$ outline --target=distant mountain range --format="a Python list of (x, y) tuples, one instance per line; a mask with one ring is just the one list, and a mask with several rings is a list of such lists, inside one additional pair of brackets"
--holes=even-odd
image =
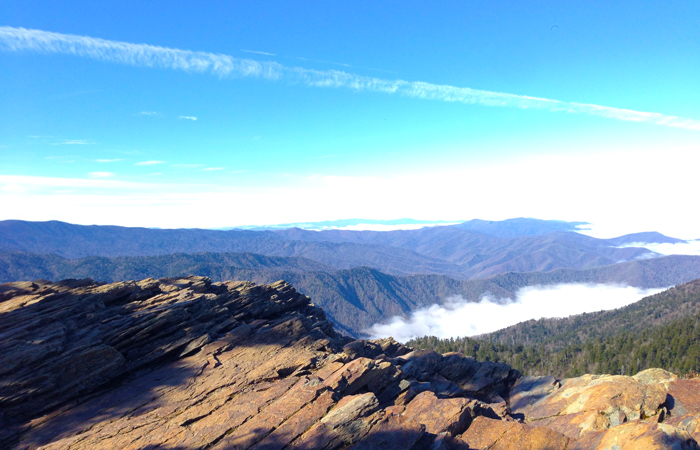
[(245, 253), (207, 253), (105, 258), (91, 257), (71, 260), (55, 255), (42, 255), (19, 252), (0, 252), (0, 282), (42, 279), (55, 281), (70, 278), (88, 278), (108, 282), (131, 279), (174, 277), (191, 274), (210, 277), (213, 281), (234, 280), (250, 280), (260, 283), (270, 283), (282, 279), (291, 283), (301, 292), (311, 297), (346, 334), (356, 337), (373, 324), (394, 316), (405, 316), (419, 308), (442, 302), (449, 297), (458, 295), (469, 301), (479, 301), (486, 292), (497, 298), (514, 298), (517, 290), (525, 286), (567, 283), (605, 283), (626, 284), (644, 288), (671, 286), (700, 277), (700, 256), (671, 256), (633, 261), (585, 270), (559, 269), (550, 272), (506, 273), (483, 279), (462, 280), (440, 275), (425, 274), (406, 276), (393, 276), (365, 266), (342, 271), (302, 257), (274, 257)]
[(270, 225), (260, 225), (229, 227), (220, 228), (224, 230), (238, 229), (243, 230), (280, 230), (296, 228), (319, 231), (335, 229), (357, 228), (377, 226), (392, 227), (399, 229), (404, 226), (408, 229), (414, 229), (419, 226), (458, 225), (467, 230), (479, 232), (499, 237), (513, 237), (534, 235), (557, 231), (576, 231), (590, 224), (586, 222), (570, 222), (555, 220), (542, 220), (527, 218), (518, 218), (501, 221), (490, 221), (475, 219), (469, 221), (421, 220), (405, 218), (390, 220), (362, 219), (347, 219), (313, 222), (301, 222)]
[(149, 256), (179, 253), (222, 252), (246, 252), (279, 257), (303, 257), (338, 270), (366, 266), (392, 275), (437, 274), (459, 279), (483, 278), (501, 273), (547, 271), (563, 268), (583, 270), (657, 255), (642, 247), (616, 248), (623, 244), (649, 238), (656, 242), (683, 242), (657, 233), (634, 234), (614, 239), (598, 239), (562, 229), (574, 229), (583, 222), (546, 221), (534, 219), (513, 219), (499, 222), (471, 221), (456, 225), (427, 227), (415, 230), (379, 231), (359, 231), (339, 230), (311, 231), (298, 228), (256, 231), (245, 230), (157, 229), (74, 225), (61, 222), (0, 221), (0, 250), (44, 254), (53, 254), (72, 259), (93, 256), (113, 257), (126, 256)]
[[(0, 221), (0, 282), (34, 279), (90, 278), (101, 281), (170, 277), (189, 275), (207, 276), (214, 280), (249, 280), (266, 283), (284, 279), (312, 298), (346, 334), (357, 336), (373, 324), (396, 315), (405, 316), (416, 309), (444, 301), (448, 297), (458, 295), (469, 301), (479, 301), (486, 292), (497, 298), (514, 298), (516, 291), (525, 286), (564, 283), (621, 283), (645, 288), (670, 286), (700, 277), (700, 257), (684, 256), (661, 257), (645, 248), (628, 246), (635, 242), (674, 243), (683, 241), (652, 232), (627, 235), (612, 239), (597, 239), (573, 231), (586, 222), (550, 221), (520, 218), (503, 221), (473, 220), (459, 224), (390, 231), (308, 230), (297, 228), (257, 230), (153, 229), (110, 226), (83, 226), (54, 221), (48, 222)], [(341, 225), (351, 221), (321, 223)]]

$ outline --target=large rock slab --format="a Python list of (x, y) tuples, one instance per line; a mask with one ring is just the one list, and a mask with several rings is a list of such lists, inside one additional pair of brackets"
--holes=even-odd
[[(41, 281), (0, 285), (0, 448), (15, 449), (222, 449), (253, 449), (258, 450), (368, 448), (424, 448), (448, 444), (443, 438), (463, 431), (474, 416), (491, 409), (476, 400), (464, 397), (467, 392), (428, 363), (443, 360), (443, 355), (415, 353), (392, 339), (353, 341), (337, 334), (321, 310), (283, 281), (264, 286), (246, 282), (212, 283), (203, 276), (103, 284), (88, 280), (68, 280), (57, 284)], [(475, 373), (490, 373), (473, 360), (462, 358)], [(453, 355), (449, 360), (459, 366), (461, 357)], [(512, 382), (494, 379), (495, 384)]]
[(469, 426), (473, 419), (482, 408), (480, 402), (472, 399), (456, 398), (440, 399), (432, 392), (426, 391), (417, 395), (407, 406), (402, 415), (425, 426), (427, 432), (435, 435), (443, 433), (453, 436), (463, 433)]
[(649, 384), (645, 381), (633, 377), (604, 375), (586, 375), (581, 377), (555, 381), (551, 377), (535, 378), (524, 378), (517, 381), (511, 390), (511, 411), (514, 416), (523, 418), (525, 422), (538, 427), (545, 427), (559, 432), (573, 439), (577, 439), (584, 434), (617, 426), (627, 422), (659, 416), (666, 401), (667, 393), (664, 384)]
[(533, 427), (513, 421), (503, 421), (491, 419), (484, 417), (477, 417), (471, 427), (451, 445), (456, 449), (474, 449), (507, 450), (511, 449), (526, 450), (567, 450), (571, 439), (553, 430)]
[(667, 424), (635, 421), (611, 428), (607, 430), (589, 433), (572, 443), (567, 450), (606, 450), (610, 449), (621, 450), (694, 450), (700, 449), (696, 442), (686, 431)]

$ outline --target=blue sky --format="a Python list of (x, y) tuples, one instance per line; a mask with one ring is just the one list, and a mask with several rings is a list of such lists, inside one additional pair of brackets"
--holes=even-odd
[[(0, 5), (0, 182), (1, 219), (64, 220), (69, 222), (171, 227), (210, 227), (350, 218), (495, 219), (522, 216), (592, 221), (614, 233), (653, 229), (689, 238), (700, 237), (692, 209), (697, 152), (700, 148), (700, 4), (694, 1), (593, 3), (589, 2), (451, 2), (434, 9), (423, 2), (198, 2), (53, 2), (4, 0)], [(195, 69), (191, 61), (223, 61), (245, 70)], [(143, 45), (177, 49), (190, 66), (183, 69), (167, 51)], [(244, 75), (247, 69), (274, 71), (273, 77)]]

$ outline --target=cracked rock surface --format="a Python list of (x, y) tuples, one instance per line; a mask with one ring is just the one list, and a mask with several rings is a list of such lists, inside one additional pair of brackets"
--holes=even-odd
[(321, 310), (283, 281), (267, 285), (239, 282), (212, 283), (204, 276), (101, 284), (88, 280), (18, 282), (0, 285), (0, 449), (258, 449), (529, 449), (696, 449), (700, 430), (700, 380), (683, 380), (655, 368), (634, 376), (587, 376), (562, 381), (549, 377), (524, 377), (506, 365), (479, 361), (452, 353), (443, 355), (423, 350), (414, 351), (390, 339), (353, 341), (336, 333)]

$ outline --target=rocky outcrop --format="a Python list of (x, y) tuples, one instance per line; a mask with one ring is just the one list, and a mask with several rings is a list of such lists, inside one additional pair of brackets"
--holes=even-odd
[(579, 449), (636, 448), (696, 449), (700, 423), (700, 380), (680, 379), (666, 371), (650, 370), (634, 376), (589, 376), (559, 381), (551, 377), (523, 377), (506, 365), (405, 347), (393, 340), (353, 341), (336, 333), (322, 311), (284, 281), (262, 286), (247, 282), (212, 283), (205, 277), (100, 284), (91, 280), (39, 281), (0, 285), (0, 449), (252, 449), (256, 450), (291, 449)]
[(572, 440), (567, 449), (650, 449), (654, 448), (683, 449), (697, 449), (697, 422), (700, 402), (700, 380), (679, 379), (675, 375), (660, 369), (649, 369), (634, 376), (590, 375), (570, 379), (556, 380), (551, 377), (524, 377), (518, 380), (512, 388), (509, 397), (512, 416), (535, 428), (544, 428), (554, 431)]
[(475, 417), (483, 413), (496, 418), (504, 394), (519, 374), (506, 366), (450, 355), (413, 351), (390, 339), (354, 342), (336, 333), (322, 311), (284, 281), (265, 286), (246, 282), (211, 283), (206, 277), (100, 284), (90, 280), (40, 281), (0, 285), (0, 443), (3, 448), (92, 449), (198, 448), (235, 449), (330, 448), (429, 448), (440, 435), (452, 437), (463, 432)]

